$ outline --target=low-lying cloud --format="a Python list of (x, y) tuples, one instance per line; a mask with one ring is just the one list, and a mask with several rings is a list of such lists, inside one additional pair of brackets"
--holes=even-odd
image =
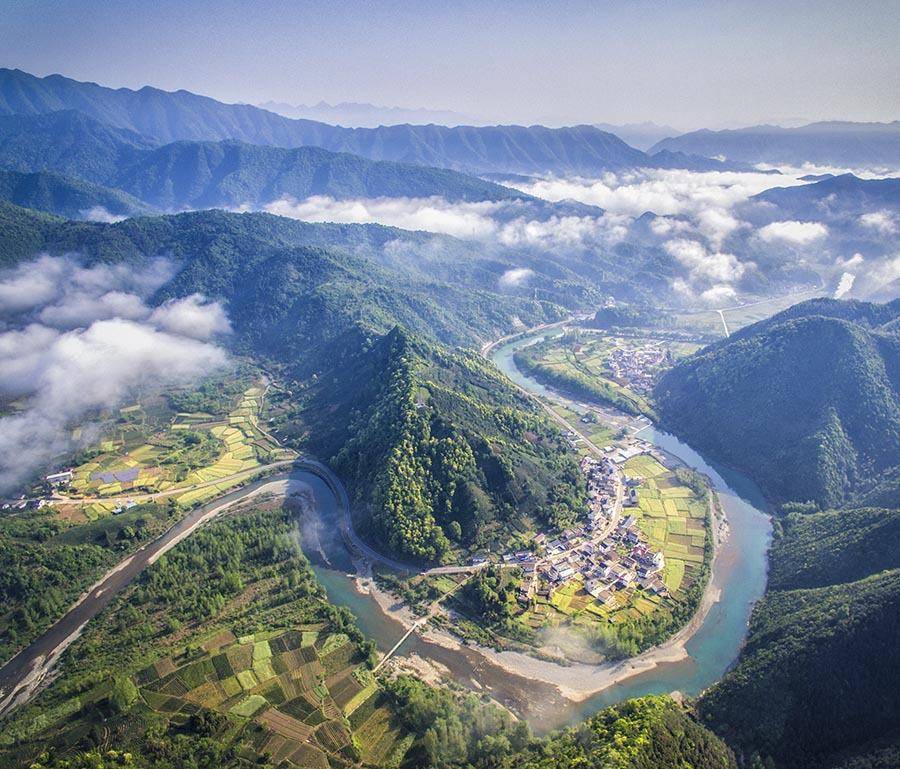
[(527, 268), (514, 268), (504, 272), (499, 279), (498, 283), (500, 288), (507, 289), (517, 287), (521, 285), (534, 275), (534, 270)]
[(5, 328), (0, 334), (0, 396), (22, 407), (0, 420), (0, 491), (9, 492), (70, 447), (70, 427), (105, 409), (113, 408), (142, 388), (188, 383), (227, 365), (227, 353), (209, 340), (230, 330), (223, 307), (198, 295), (175, 299), (155, 308), (148, 304), (149, 296), (174, 274), (174, 266), (167, 260), (156, 260), (139, 267), (97, 265), (86, 268), (75, 259), (44, 256), (0, 274), (0, 314)]
[(804, 222), (791, 220), (773, 222), (761, 228), (758, 233), (759, 237), (766, 243), (782, 242), (801, 246), (809, 244), (825, 238), (828, 234), (827, 226), (819, 222)]

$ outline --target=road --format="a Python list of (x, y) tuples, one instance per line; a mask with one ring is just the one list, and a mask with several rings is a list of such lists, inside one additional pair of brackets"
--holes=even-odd
[[(118, 593), (134, 580), (144, 569), (200, 527), (243, 500), (263, 492), (271, 485), (291, 478), (295, 473), (285, 473), (263, 479), (220, 497), (191, 511), (158, 538), (122, 560), (82, 595), (79, 599), (57, 622), (0, 668), (0, 716), (29, 699), (46, 679), (64, 651), (79, 635), (87, 623), (104, 609)], [(346, 493), (332, 472), (314, 460), (300, 459), (290, 462), (296, 471), (309, 472), (322, 477), (333, 491), (336, 487), (342, 491), (338, 498), (346, 501)]]

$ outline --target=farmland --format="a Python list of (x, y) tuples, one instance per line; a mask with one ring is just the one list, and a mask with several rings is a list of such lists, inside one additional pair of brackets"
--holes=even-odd
[[(291, 457), (292, 453), (280, 447), (262, 426), (266, 392), (263, 383), (256, 380), (237, 392), (206, 400), (204, 410), (179, 411), (170, 407), (180, 402), (160, 404), (159, 399), (122, 408), (114, 429), (94, 448), (86, 452), (90, 457), (74, 467), (72, 479), (63, 493), (75, 497), (110, 497), (110, 501), (93, 501), (76, 507), (82, 519), (92, 520), (123, 511), (122, 497), (131, 494), (154, 493), (176, 488), (189, 488), (173, 497), (181, 507), (189, 507), (216, 497), (235, 485), (232, 477), (270, 462)], [(74, 511), (62, 505), (65, 515), (78, 517)], [(203, 488), (189, 489), (201, 483)]]
[[(102, 720), (113, 743), (141, 758), (138, 765), (183, 766), (244, 766), (260, 764), (324, 769), (368, 765), (397, 766), (413, 739), (398, 719), (390, 696), (371, 670), (374, 648), (362, 635), (348, 612), (330, 604), (297, 543), (295, 515), (285, 509), (249, 506), (230, 518), (217, 520), (168, 552), (126, 589), (68, 650), (56, 681), (36, 699), (13, 714), (0, 737), (0, 765), (29, 765), (37, 753), (31, 738), (38, 732), (50, 734), (61, 756), (81, 745), (92, 724)], [(208, 751), (201, 763), (195, 750)]]
[(520, 349), (515, 356), (516, 364), (520, 369), (575, 395), (597, 399), (627, 413), (653, 415), (653, 409), (648, 397), (655, 379), (678, 358), (696, 351), (698, 345), (685, 341), (652, 336), (630, 337), (596, 333), (580, 328)]
[(164, 658), (137, 673), (132, 679), (145, 705), (170, 719), (184, 719), (203, 708), (221, 713), (232, 721), (236, 740), (245, 740), (255, 753), (270, 756), (273, 762), (300, 767), (325, 767), (359, 763), (383, 766), (396, 765), (408, 742), (387, 703), (385, 694), (364, 663), (358, 648), (346, 634), (324, 632), (321, 622), (274, 634), (264, 632), (236, 639), (230, 632), (219, 633), (202, 647), (202, 655)]

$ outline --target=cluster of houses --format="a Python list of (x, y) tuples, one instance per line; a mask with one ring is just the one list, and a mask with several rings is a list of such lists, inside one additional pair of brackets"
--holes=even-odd
[(525, 572), (518, 598), (523, 605), (529, 605), (537, 594), (548, 599), (554, 591), (573, 579), (582, 578), (586, 592), (607, 607), (616, 604), (616, 592), (638, 588), (662, 596), (667, 596), (668, 592), (661, 578), (664, 561), (663, 554), (649, 546), (633, 515), (622, 518), (613, 530), (608, 531), (621, 493), (626, 504), (637, 504), (637, 487), (642, 479), (625, 477), (612, 457), (608, 455), (600, 460), (586, 455), (581, 461), (581, 468), (587, 480), (589, 500), (587, 521), (579, 526), (565, 530), (555, 540), (542, 533), (534, 537), (535, 554), (525, 551), (504, 556), (504, 563), (521, 567)]
[(606, 361), (613, 379), (641, 394), (649, 393), (654, 384), (656, 372), (664, 365), (668, 366), (673, 363), (671, 351), (660, 344), (647, 344), (639, 347), (623, 346), (618, 346), (613, 349)]

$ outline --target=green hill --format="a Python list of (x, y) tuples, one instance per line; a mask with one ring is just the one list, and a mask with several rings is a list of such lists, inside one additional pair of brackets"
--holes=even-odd
[(126, 193), (49, 172), (25, 173), (0, 169), (0, 199), (16, 205), (73, 219), (124, 217), (149, 213), (149, 207)]
[(770, 499), (781, 502), (812, 500), (822, 505), (837, 505), (869, 490), (886, 474), (895, 474), (900, 456), (900, 336), (892, 323), (900, 313), (900, 301), (879, 305), (828, 300), (815, 300), (797, 305), (765, 321), (753, 325), (679, 363), (661, 379), (654, 393), (663, 424), (714, 458), (740, 469), (755, 479)]
[(571, 524), (583, 506), (584, 488), (580, 473), (558, 430), (552, 426), (543, 413), (474, 353), (446, 350), (416, 339), (397, 327), (385, 336), (366, 342), (358, 355), (346, 355), (333, 367), (322, 372), (305, 405), (310, 427), (311, 443), (324, 456), (333, 456), (332, 463), (354, 494), (360, 527), (393, 552), (420, 561), (452, 560), (450, 552), (488, 546), (505, 547), (517, 533), (534, 529), (535, 523), (556, 528)]
[(840, 766), (864, 768), (894, 765), (880, 762), (900, 754), (900, 693), (896, 685), (900, 671), (900, 650), (895, 642), (900, 632), (900, 510), (859, 509), (831, 511), (807, 517), (791, 516), (785, 522), (783, 535), (776, 540), (771, 554), (772, 570), (768, 594), (753, 612), (748, 640), (737, 665), (700, 700), (700, 711), (706, 723), (731, 743), (740, 754), (774, 758), (775, 765), (786, 769)]
[(657, 696), (631, 700), (605, 710), (578, 726), (551, 737), (515, 758), (508, 765), (517, 769), (574, 769), (578, 767), (602, 767), (606, 769), (661, 769), (671, 767), (682, 767), (694, 769), (731, 769), (737, 766), (734, 755), (716, 736), (692, 720), (670, 698)]

